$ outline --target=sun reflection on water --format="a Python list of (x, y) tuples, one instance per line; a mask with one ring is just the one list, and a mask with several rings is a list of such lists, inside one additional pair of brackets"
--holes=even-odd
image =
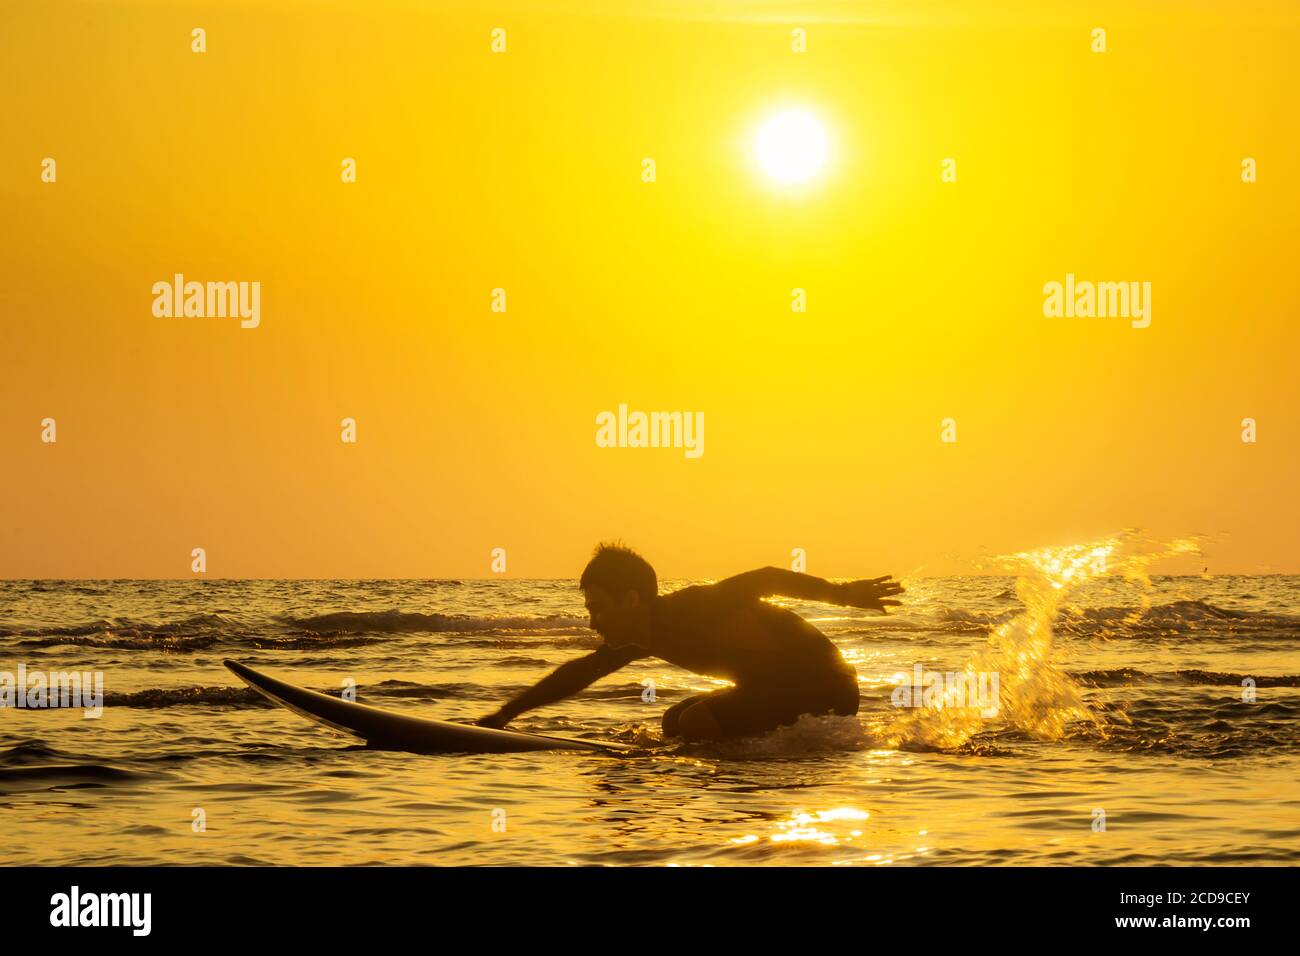
[[(813, 843), (829, 846), (838, 846), (851, 839), (861, 837), (863, 830), (856, 828), (848, 830), (826, 826), (847, 821), (863, 821), (869, 819), (870, 813), (851, 807), (840, 807), (834, 809), (812, 812), (800, 810), (792, 812), (788, 820), (777, 821), (774, 833), (768, 834), (767, 841), (774, 844), (787, 843)], [(755, 834), (730, 839), (731, 844), (742, 846), (763, 842), (763, 838)]]

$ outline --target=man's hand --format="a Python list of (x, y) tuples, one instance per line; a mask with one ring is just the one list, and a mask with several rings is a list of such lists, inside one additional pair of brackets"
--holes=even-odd
[(485, 727), (496, 729), (502, 729), (509, 723), (512, 717), (499, 710), (494, 713), (481, 718), (475, 721), (475, 725)]
[(603, 643), (598, 649), (589, 654), (563, 664), (528, 690), (503, 704), (497, 711), (474, 722), (478, 726), (500, 729), (522, 713), (562, 700), (588, 686), (601, 677), (613, 672), (633, 660), (647, 656), (647, 651), (632, 645), (616, 648)]
[(885, 612), (887, 606), (897, 606), (902, 603), (889, 597), (893, 595), (904, 593), (903, 587), (887, 575), (879, 578), (859, 580), (838, 585), (841, 598), (840, 603), (849, 606)]

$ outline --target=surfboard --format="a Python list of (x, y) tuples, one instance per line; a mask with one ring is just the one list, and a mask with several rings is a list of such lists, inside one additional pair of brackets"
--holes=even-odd
[(280, 680), (233, 660), (224, 660), (223, 664), (251, 688), (270, 700), (308, 719), (364, 741), (374, 748), (425, 754), (452, 753), (493, 753), (556, 750), (581, 750), (615, 752), (631, 750), (630, 746), (618, 743), (551, 736), (483, 727), (450, 721), (397, 713), (331, 696)]

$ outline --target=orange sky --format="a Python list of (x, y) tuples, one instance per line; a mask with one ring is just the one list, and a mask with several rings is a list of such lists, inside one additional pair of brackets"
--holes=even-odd
[[(1295, 252), (1300, 192), (1295, 73), (1300, 14), (1290, 3), (1092, 4), (1086, 12), (1043, 11), (1039, 3), (919, 3), (867, 4), (615, 3), (593, 18), (578, 4), (19, 2), (0, 6), (1, 441), (0, 576), (14, 577), (190, 577), (191, 548), (206, 548), (210, 577), (489, 577), (491, 548), (506, 548), (510, 576), (576, 576), (596, 540), (623, 537), (668, 576), (719, 576), (807, 551), (809, 572), (831, 575), (968, 573), (982, 556), (1096, 538), (1136, 525), (1159, 537), (1211, 536), (1205, 554), (1172, 570), (1300, 573)], [(750, 151), (758, 124), (793, 105), (823, 122), (832, 146), (823, 174), (796, 190), (764, 179)], [(596, 447), (596, 415), (623, 403), (634, 410), (703, 412), (706, 451)], [(198, 281), (260, 281), (262, 321), (154, 317), (152, 286), (179, 273)], [(1153, 320), (1045, 318), (1042, 286), (1070, 274), (1093, 281), (1150, 281)], [(807, 53), (791, 52), (791, 28), (807, 28)], [(1258, 182), (1241, 182), (1242, 157), (1257, 159)], [(358, 442), (340, 441), (342, 418), (357, 419)], [(807, 289), (807, 312), (791, 312), (791, 289)], [(357, 183), (340, 181), (343, 158), (357, 159)], [(191, 52), (192, 28), (207, 30), (207, 53)], [(490, 51), (492, 28), (506, 28), (507, 52)], [(1107, 52), (1091, 52), (1093, 27), (1106, 28)], [(57, 420), (57, 443), (40, 441), (44, 418)], [(1245, 417), (1258, 422), (1258, 442), (1240, 440)], [(643, 158), (656, 160), (657, 182), (641, 182)], [(957, 442), (940, 441), (943, 419), (956, 420)], [(957, 182), (940, 181), (946, 157), (956, 159)], [(507, 312), (489, 308), (496, 287), (506, 289)], [(57, 181), (41, 182), (44, 158), (56, 160)]]

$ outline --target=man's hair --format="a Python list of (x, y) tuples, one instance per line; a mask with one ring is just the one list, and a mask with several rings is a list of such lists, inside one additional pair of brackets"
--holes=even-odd
[(636, 552), (619, 542), (598, 544), (578, 583), (581, 590), (586, 590), (592, 586), (602, 588), (621, 602), (628, 591), (635, 591), (643, 603), (647, 603), (657, 595), (657, 576), (652, 566)]

